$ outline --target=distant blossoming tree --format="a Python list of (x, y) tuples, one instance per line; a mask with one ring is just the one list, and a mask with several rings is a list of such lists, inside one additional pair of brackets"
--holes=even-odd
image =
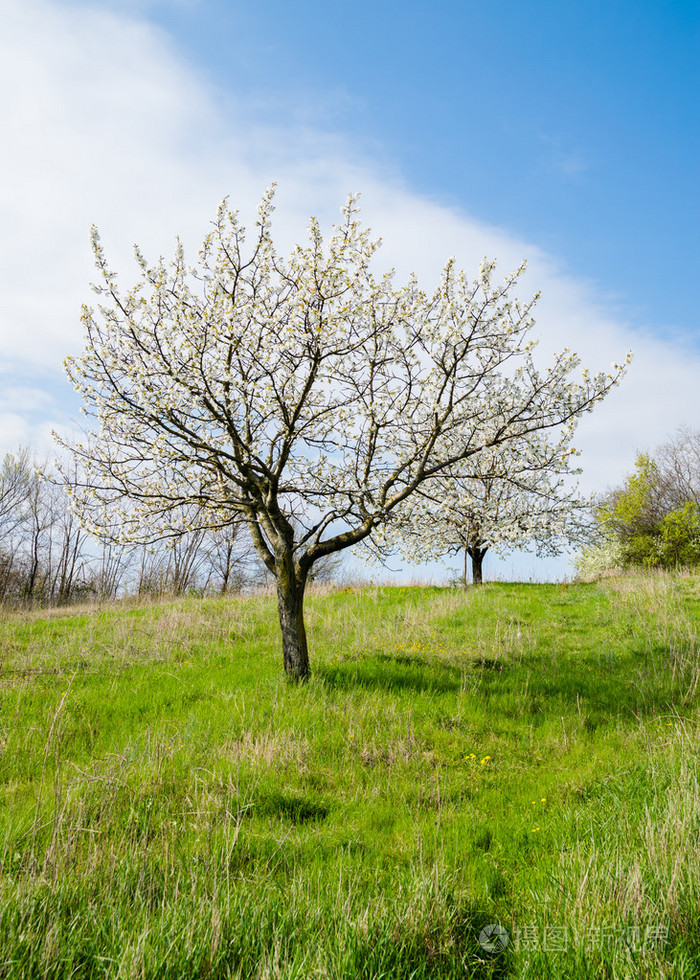
[(450, 554), (463, 553), (463, 583), (467, 583), (467, 564), (470, 560), (473, 584), (482, 584), (484, 559), (488, 551), (503, 553), (514, 548), (533, 547), (538, 555), (555, 555), (571, 544), (580, 544), (590, 539), (592, 499), (582, 497), (570, 478), (579, 471), (570, 465), (576, 453), (571, 446), (575, 426), (570, 424), (554, 439), (541, 432), (529, 433), (526, 437), (482, 452), (427, 482), (410, 498), (393, 523), (398, 547), (409, 560), (418, 561)]
[(304, 589), (314, 564), (326, 556), (372, 538), (380, 548), (382, 526), (420, 487), (443, 472), (459, 474), (460, 466), (484, 452), (566, 424), (594, 406), (620, 377), (622, 369), (570, 381), (578, 359), (564, 350), (544, 372), (535, 367), (530, 341), (532, 303), (521, 304), (512, 294), (518, 273), (494, 284), (492, 264), (484, 264), (473, 282), (448, 262), (433, 293), (425, 293), (414, 279), (395, 289), (391, 273), (376, 277), (371, 265), (378, 245), (359, 224), (355, 199), (349, 199), (342, 221), (325, 247), (317, 221), (311, 220), (308, 244), (295, 247), (287, 260), (277, 255), (271, 238), (272, 190), (262, 200), (252, 246), (245, 252), (245, 235), (236, 213), (223, 202), (194, 269), (188, 267), (179, 242), (172, 262), (150, 265), (137, 248), (140, 278), (133, 290), (121, 291), (94, 230), (94, 250), (99, 274), (97, 309), (83, 308), (87, 342), (82, 356), (67, 359), (66, 370), (98, 425), (94, 433), (72, 447), (86, 475), (73, 489), (77, 511), (91, 532), (114, 539), (143, 540), (178, 531), (177, 523), (194, 505), (199, 526), (214, 528), (245, 522), (260, 557), (276, 581), (285, 671), (295, 680), (308, 677), (309, 663), (303, 615)]

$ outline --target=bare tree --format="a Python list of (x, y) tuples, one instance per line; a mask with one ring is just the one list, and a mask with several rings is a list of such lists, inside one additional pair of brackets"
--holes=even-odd
[(205, 530), (197, 529), (168, 539), (157, 548), (146, 549), (142, 554), (140, 567), (138, 589), (139, 594), (172, 595), (183, 595), (196, 588), (200, 583), (199, 575), (208, 558), (207, 552), (204, 546)]
[(6, 454), (0, 467), (0, 543), (8, 540), (26, 517), (33, 468), (29, 451), (25, 448), (20, 448), (16, 456), (12, 454)]
[(250, 569), (251, 547), (243, 526), (234, 524), (229, 527), (209, 531), (206, 537), (207, 544), (205, 561), (208, 572), (208, 583), (222, 595), (239, 591), (248, 579)]
[(116, 539), (142, 540), (182, 531), (182, 504), (197, 503), (202, 528), (218, 529), (244, 521), (260, 558), (276, 581), (285, 671), (293, 679), (305, 679), (310, 672), (302, 603), (309, 573), (318, 560), (370, 538), (381, 549), (383, 524), (418, 488), (489, 449), (567, 424), (601, 400), (624, 370), (569, 380), (579, 361), (568, 350), (557, 355), (547, 370), (536, 367), (529, 338), (533, 301), (523, 304), (511, 296), (519, 273), (493, 283), (494, 264), (485, 263), (472, 282), (449, 261), (433, 294), (425, 294), (414, 279), (394, 290), (392, 273), (376, 278), (371, 267), (378, 246), (360, 226), (352, 197), (325, 250), (317, 221), (311, 220), (308, 245), (296, 247), (286, 261), (276, 254), (271, 237), (272, 192), (268, 192), (261, 203), (254, 242), (247, 255), (238, 216), (223, 202), (195, 269), (188, 268), (179, 242), (173, 262), (150, 265), (137, 249), (140, 278), (135, 288), (122, 293), (94, 230), (93, 244), (100, 277), (97, 309), (83, 308), (87, 341), (83, 356), (67, 359), (67, 370), (100, 430), (72, 448), (85, 467), (85, 480), (74, 492), (81, 519), (92, 533)]
[(35, 464), (30, 480), (27, 514), (23, 523), (21, 547), (25, 552), (27, 572), (24, 593), (25, 600), (32, 602), (65, 604), (73, 600), (78, 592), (83, 593), (87, 588), (90, 560), (86, 553), (87, 535), (69, 505), (68, 496), (45, 460), (42, 464)]
[(126, 588), (125, 584), (128, 573), (135, 559), (134, 549), (130, 547), (102, 540), (92, 564), (92, 573), (90, 577), (90, 585), (92, 593), (97, 599), (112, 600), (118, 597)]
[(7, 455), (0, 471), (0, 540), (4, 548), (0, 559), (0, 596), (5, 600), (31, 602), (68, 602), (86, 585), (87, 561), (85, 552), (86, 534), (67, 504), (67, 498), (54, 479), (47, 462), (38, 463), (27, 449), (20, 449), (18, 456)]
[(0, 601), (4, 601), (9, 597), (16, 594), (23, 574), (18, 552), (19, 532), (27, 517), (32, 473), (31, 459), (28, 450), (21, 447), (17, 455), (6, 454), (0, 467)]
[(658, 448), (656, 455), (660, 478), (667, 496), (667, 504), (676, 509), (689, 501), (694, 501), (697, 507), (700, 508), (700, 431), (687, 426), (681, 426), (669, 440)]

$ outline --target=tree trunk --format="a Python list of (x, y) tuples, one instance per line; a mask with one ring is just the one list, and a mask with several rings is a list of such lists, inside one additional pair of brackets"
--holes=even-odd
[(233, 545), (229, 540), (226, 544), (225, 555), (225, 562), (223, 566), (222, 581), (220, 591), (220, 595), (226, 595), (228, 591), (228, 585), (231, 572)]
[(310, 673), (306, 635), (303, 617), (303, 602), (306, 579), (293, 568), (291, 561), (282, 561), (277, 564), (277, 587), (278, 607), (282, 638), (284, 669), (289, 679), (296, 682), (307, 680)]
[(488, 549), (484, 547), (476, 547), (469, 548), (469, 553), (472, 563), (472, 579), (473, 585), (479, 585), (483, 583), (483, 563), (484, 557)]
[(40, 536), (40, 529), (37, 521), (35, 521), (32, 530), (32, 547), (28, 579), (25, 585), (25, 599), (32, 601), (38, 577), (40, 560), (39, 552)]

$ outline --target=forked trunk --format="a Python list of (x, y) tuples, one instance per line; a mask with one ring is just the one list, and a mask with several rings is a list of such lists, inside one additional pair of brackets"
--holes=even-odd
[(284, 669), (289, 679), (296, 682), (307, 680), (310, 673), (306, 635), (303, 617), (303, 604), (305, 579), (299, 579), (292, 569), (281, 567), (278, 572), (277, 585), (278, 608), (282, 638)]

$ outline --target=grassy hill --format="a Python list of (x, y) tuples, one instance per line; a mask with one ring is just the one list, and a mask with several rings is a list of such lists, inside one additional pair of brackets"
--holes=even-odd
[(274, 597), (202, 599), (5, 615), (0, 622), (0, 977), (261, 978), (644, 977), (678, 979), (700, 976), (700, 792), (698, 782), (700, 576), (655, 574), (572, 585), (490, 584), (479, 589), (371, 588), (317, 592), (306, 603), (313, 678), (297, 688), (284, 681)]

